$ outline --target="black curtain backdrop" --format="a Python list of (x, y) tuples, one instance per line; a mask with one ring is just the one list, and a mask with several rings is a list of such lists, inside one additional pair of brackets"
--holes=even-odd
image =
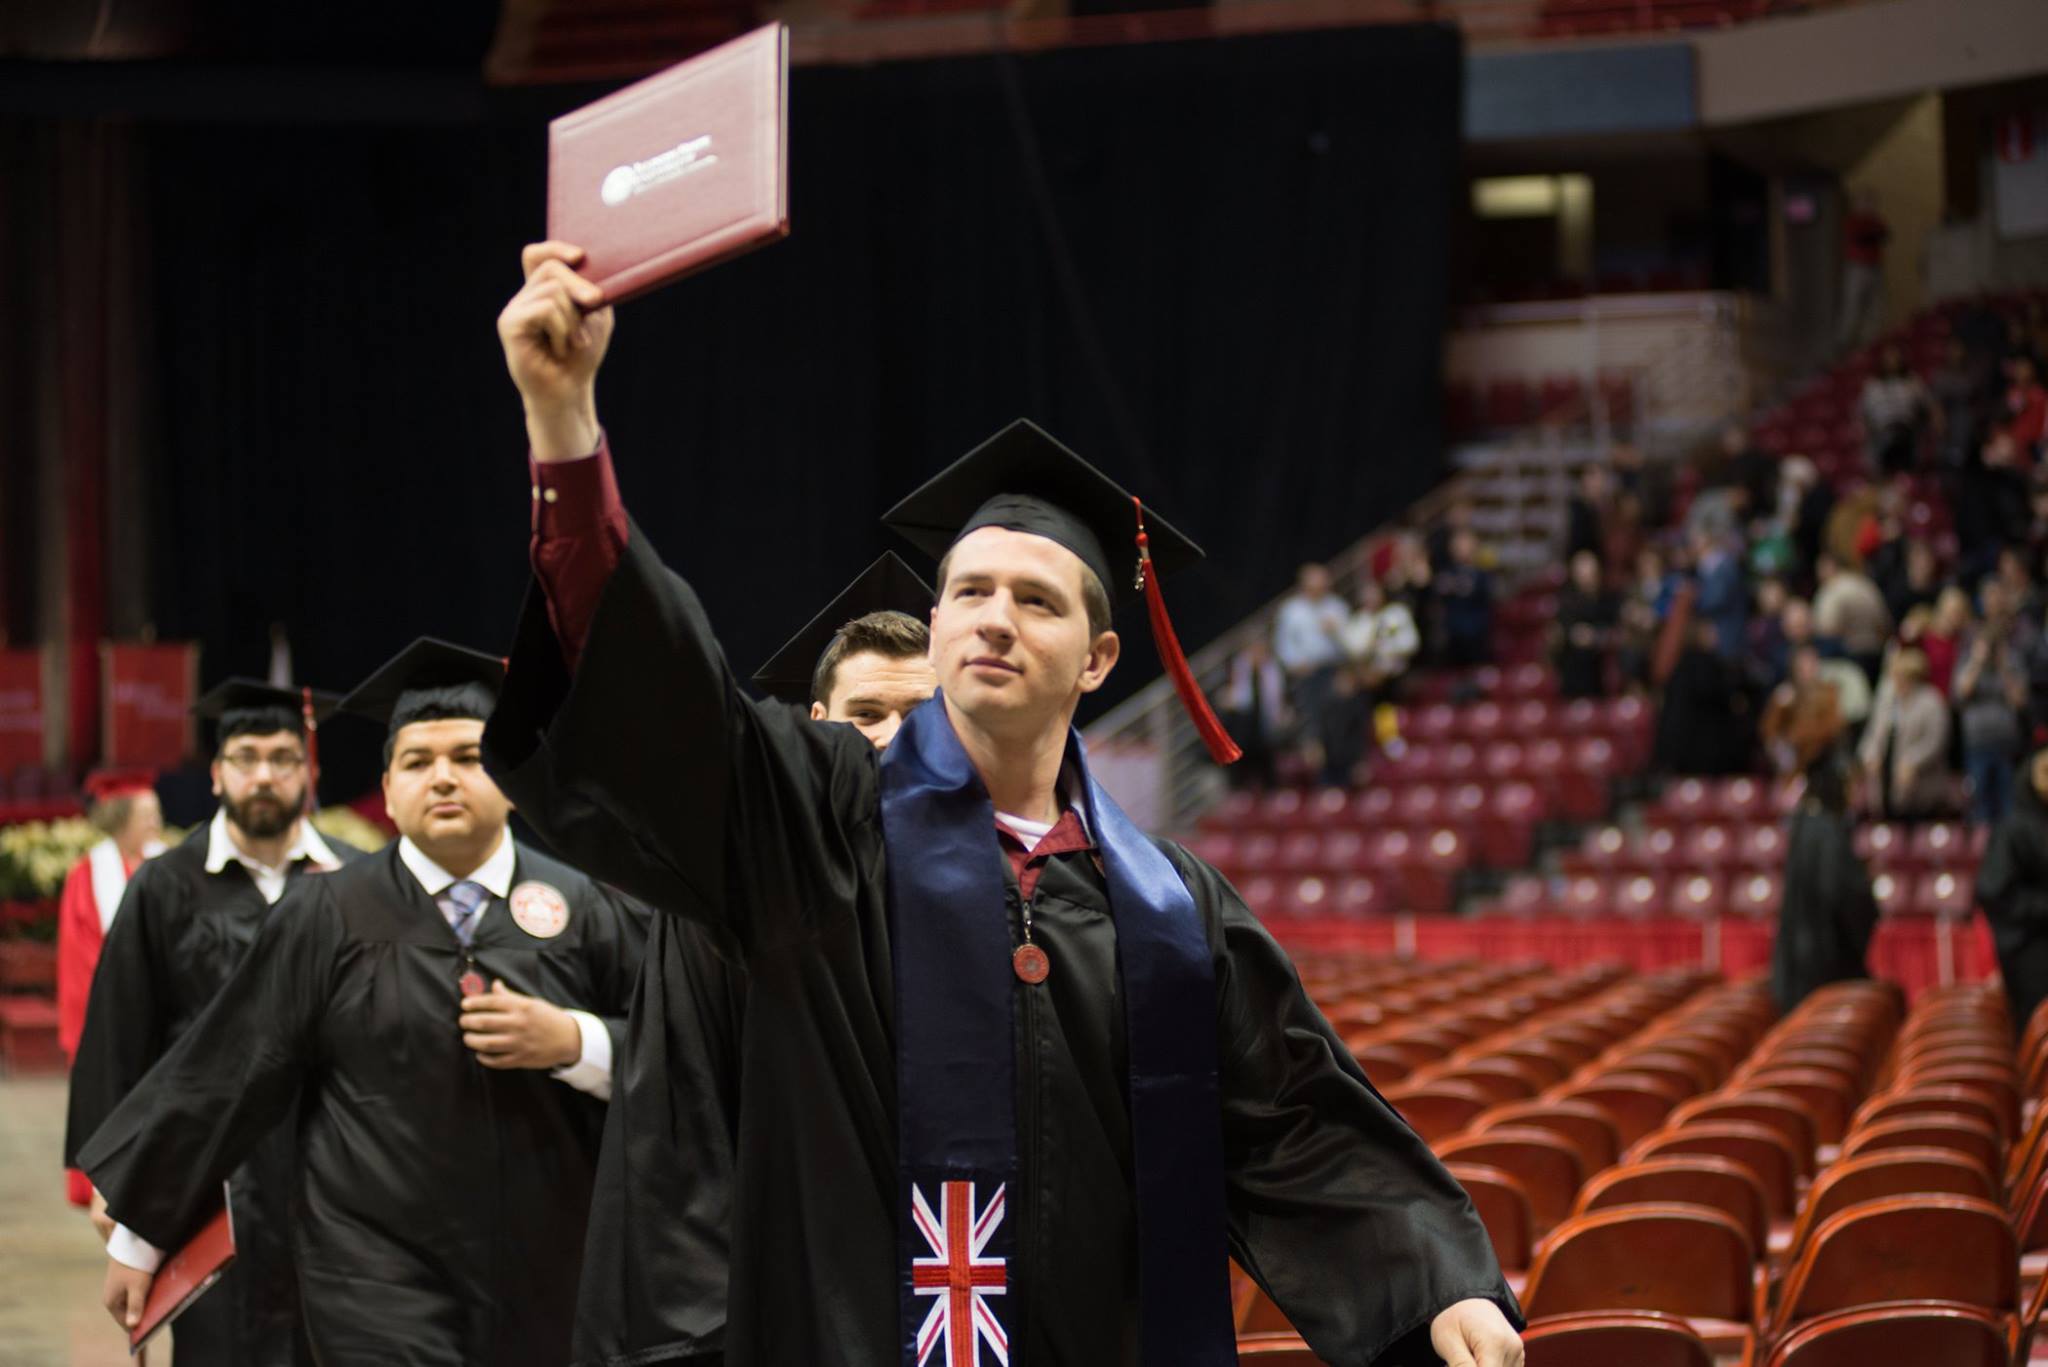
[[(792, 100), (792, 238), (624, 308), (598, 391), (628, 505), (671, 563), (695, 582), (744, 674), (885, 544), (875, 516), (916, 482), (1015, 416), (1030, 416), (1135, 489), (1208, 548), (1209, 564), (1165, 585), (1185, 642), (1199, 645), (1284, 586), (1297, 562), (1345, 546), (1437, 480), (1448, 222), (1458, 182), (1460, 46), (1448, 27), (1411, 26), (796, 72)], [(344, 687), (416, 634), (431, 633), (495, 649), (507, 641), (525, 578), (529, 504), (520, 413), (494, 337), (495, 313), (518, 285), (517, 249), (543, 232), (545, 126), (530, 95), (495, 97), (482, 121), (371, 127), (287, 120), (150, 124), (139, 131), (147, 184), (160, 400), (152, 496), (153, 616), (160, 635), (201, 640), (206, 679), (265, 668), (269, 622), (286, 623), (302, 679)], [(1148, 641), (1128, 649), (1116, 695), (1158, 673)], [(587, 93), (551, 91), (544, 98), (565, 109)]]

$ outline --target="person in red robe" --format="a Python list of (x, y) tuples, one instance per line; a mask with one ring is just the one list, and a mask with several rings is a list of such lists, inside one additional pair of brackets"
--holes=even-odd
[[(143, 860), (164, 850), (162, 810), (149, 771), (102, 771), (87, 777), (86, 788), (92, 803), (88, 819), (105, 835), (69, 871), (60, 897), (57, 942), (57, 992), (60, 1046), (68, 1063), (75, 1059), (94, 975), (107, 930), (113, 920), (130, 877)], [(67, 1168), (67, 1195), (72, 1204), (83, 1207), (91, 1204), (91, 1187), (82, 1173)]]

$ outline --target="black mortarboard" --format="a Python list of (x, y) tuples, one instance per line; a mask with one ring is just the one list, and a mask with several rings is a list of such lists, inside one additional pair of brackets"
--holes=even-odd
[(966, 534), (992, 525), (1043, 537), (1073, 552), (1097, 574), (1114, 607), (1144, 596), (1161, 661), (1210, 752), (1221, 764), (1233, 761), (1241, 753), (1224, 731), (1193, 678), (1166, 612), (1160, 579), (1202, 559), (1200, 547), (1082, 457), (1027, 420), (1018, 419), (950, 465), (888, 511), (882, 521), (935, 558), (942, 558)]
[(933, 601), (933, 591), (896, 554), (885, 551), (755, 672), (753, 681), (772, 697), (800, 705), (811, 702), (817, 665), (840, 631), (849, 623), (876, 612), (897, 611), (924, 623)]
[(286, 720), (283, 729), (304, 733), (309, 709), (315, 723), (333, 713), (340, 700), (337, 695), (323, 691), (281, 687), (250, 678), (229, 678), (200, 697), (191, 708), (195, 716), (215, 723), (220, 741), (255, 730), (277, 730), (281, 712)]
[[(1042, 536), (1072, 551), (1099, 576), (1114, 605), (1121, 606), (1137, 595), (1139, 505), (1135, 497), (1083, 458), (1028, 420), (1020, 418), (950, 465), (888, 511), (882, 521), (935, 558), (942, 558), (958, 539), (991, 525)], [(1146, 506), (1142, 519), (1154, 568), (1160, 574), (1176, 573), (1202, 559), (1202, 549)]]
[(474, 708), (478, 719), (486, 720), (504, 681), (505, 667), (502, 658), (425, 636), (413, 642), (350, 692), (340, 703), (341, 710), (383, 723), (389, 728), (404, 724), (405, 715), (431, 694), (468, 694), (466, 705)]

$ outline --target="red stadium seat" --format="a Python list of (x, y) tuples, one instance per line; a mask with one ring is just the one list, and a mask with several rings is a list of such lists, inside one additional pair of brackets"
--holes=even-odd
[(1465, 1083), (1406, 1083), (1387, 1089), (1382, 1094), (1415, 1132), (1426, 1141), (1446, 1139), (1467, 1129), (1478, 1116), (1491, 1108), (1492, 1103), (1486, 1094)]
[(1687, 1101), (1674, 1110), (1669, 1123), (1674, 1128), (1698, 1122), (1732, 1121), (1759, 1124), (1780, 1134), (1795, 1159), (1795, 1174), (1802, 1179), (1812, 1174), (1817, 1146), (1816, 1127), (1811, 1111), (1803, 1101), (1791, 1094), (1765, 1090), (1726, 1090)]
[(1769, 1200), (1755, 1174), (1737, 1161), (1706, 1155), (1673, 1155), (1620, 1165), (1594, 1175), (1579, 1193), (1573, 1214), (1622, 1205), (1657, 1204), (1699, 1204), (1721, 1211), (1742, 1226), (1754, 1250), (1766, 1248), (1770, 1226)]
[(2003, 1149), (1996, 1131), (1990, 1123), (1970, 1116), (1951, 1113), (1909, 1115), (1873, 1121), (1850, 1131), (1842, 1145), (1843, 1158), (1882, 1149), (1904, 1147), (1932, 1147), (1952, 1149), (1979, 1163), (1987, 1173), (1996, 1174), (2003, 1170)]
[(1565, 880), (1561, 901), (1561, 910), (1568, 915), (1585, 918), (1600, 918), (1613, 914), (1607, 880), (1594, 875), (1582, 875)]
[(1574, 863), (1589, 871), (1611, 870), (1623, 866), (1630, 857), (1630, 841), (1627, 833), (1621, 826), (1607, 825), (1588, 833), (1571, 858)]
[(1618, 1159), (1621, 1147), (1618, 1128), (1606, 1113), (1590, 1103), (1558, 1100), (1533, 1100), (1503, 1104), (1481, 1115), (1473, 1124), (1473, 1131), (1482, 1132), (1505, 1127), (1524, 1127), (1548, 1130), (1561, 1134), (1575, 1144), (1587, 1159), (1587, 1172), (1597, 1172), (1614, 1164)]
[(1620, 915), (1635, 919), (1649, 919), (1663, 914), (1667, 908), (1667, 897), (1665, 885), (1661, 879), (1645, 874), (1622, 878), (1613, 891), (1612, 899), (1615, 910)]
[(1991, 1092), (1962, 1085), (1908, 1085), (1870, 1097), (1857, 1112), (1852, 1123), (1852, 1130), (1883, 1120), (1923, 1114), (1961, 1114), (1981, 1120), (2003, 1140), (2011, 1137), (2009, 1115)]
[(2009, 1333), (2003, 1317), (1974, 1306), (1936, 1301), (1916, 1301), (1901, 1303), (1868, 1305), (1817, 1316), (1779, 1339), (1765, 1360), (1766, 1367), (1874, 1367), (1878, 1364), (1938, 1364), (1942, 1367), (2003, 1367), (2010, 1360)]
[(1956, 919), (1968, 918), (1975, 909), (1974, 875), (1956, 869), (1942, 869), (1922, 874), (1914, 901), (1916, 909), (1921, 913)]
[(1771, 1321), (1778, 1334), (1818, 1315), (1886, 1301), (1949, 1300), (2004, 1314), (2017, 1310), (2019, 1250), (2011, 1227), (1999, 1206), (1970, 1197), (1921, 1196), (1863, 1201), (1821, 1222), (1788, 1272)]
[(1629, 1151), (1629, 1161), (1681, 1153), (1702, 1153), (1730, 1159), (1749, 1167), (1763, 1185), (1774, 1221), (1790, 1218), (1793, 1212), (1799, 1163), (1791, 1147), (1776, 1131), (1751, 1122), (1717, 1121), (1697, 1122), (1648, 1136)]
[(1763, 782), (1753, 777), (1739, 776), (1723, 782), (1717, 793), (1717, 809), (1720, 816), (1728, 821), (1742, 823), (1763, 818), (1770, 810), (1770, 796)]
[(1593, 1211), (1567, 1220), (1538, 1250), (1522, 1305), (1532, 1320), (1563, 1313), (1623, 1310), (1648, 1310), (1681, 1316), (1710, 1344), (1733, 1344), (1738, 1353), (1747, 1354), (1752, 1337), (1754, 1252), (1744, 1228), (1722, 1212), (1695, 1205), (1628, 1205)]
[(1284, 830), (1303, 823), (1308, 803), (1307, 795), (1301, 789), (1283, 788), (1268, 793), (1261, 801), (1257, 814), (1258, 823), (1276, 830)]
[(1949, 1149), (1895, 1147), (1835, 1161), (1817, 1176), (1794, 1225), (1788, 1251), (1795, 1258), (1819, 1226), (1842, 1211), (1867, 1201), (1932, 1194), (1952, 1194), (1990, 1201), (1996, 1196), (1994, 1179), (1973, 1162)]
[(1875, 822), (1859, 826), (1852, 841), (1857, 851), (1875, 870), (1881, 870), (1906, 862), (1909, 840), (1903, 828), (1889, 823)]
[(1673, 914), (1691, 919), (1703, 920), (1718, 917), (1726, 912), (1728, 900), (1726, 887), (1721, 877), (1702, 873), (1680, 877), (1670, 894), (1669, 907)]
[(1435, 1149), (1443, 1163), (1472, 1163), (1499, 1168), (1512, 1174), (1528, 1194), (1536, 1233), (1545, 1233), (1566, 1217), (1586, 1174), (1581, 1149), (1555, 1132), (1521, 1127), (1508, 1127), (1436, 1141)]
[(1561, 1099), (1584, 1101), (1599, 1108), (1613, 1120), (1624, 1145), (1631, 1145), (1661, 1126), (1680, 1098), (1672, 1085), (1662, 1079), (1620, 1073), (1606, 1076), (1590, 1082), (1568, 1086), (1555, 1094)]
[(1492, 700), (1482, 700), (1463, 709), (1460, 714), (1459, 732), (1464, 738), (1477, 742), (1491, 741), (1502, 736), (1506, 729), (1506, 715), (1501, 704)]
[(1684, 857), (1689, 864), (1705, 869), (1717, 870), (1735, 861), (1738, 851), (1737, 839), (1729, 826), (1717, 823), (1706, 823), (1693, 827), (1684, 844)]
[(1667, 788), (1656, 806), (1666, 818), (1677, 822), (1691, 823), (1709, 819), (1715, 812), (1717, 805), (1706, 781), (1699, 778), (1682, 778)]
[(1531, 1323), (1523, 1335), (1525, 1367), (1713, 1367), (1714, 1357), (1698, 1334), (1682, 1318), (1650, 1312), (1592, 1312), (1551, 1316)]
[(1512, 1173), (1496, 1167), (1473, 1163), (1452, 1163), (1447, 1168), (1470, 1196), (1492, 1243), (1502, 1269), (1512, 1275), (1527, 1272), (1533, 1243), (1533, 1218), (1527, 1192)]
[(1731, 913), (1757, 920), (1767, 919), (1777, 915), (1782, 898), (1782, 882), (1776, 873), (1753, 872), (1737, 879), (1731, 890), (1728, 906)]
[(1760, 822), (1745, 827), (1738, 842), (1737, 862), (1746, 867), (1763, 871), (1777, 871), (1783, 868), (1786, 851), (1784, 830), (1774, 823)]
[(1386, 914), (1392, 909), (1389, 905), (1383, 881), (1367, 875), (1354, 875), (1342, 879), (1339, 883), (1332, 911), (1337, 916), (1349, 918), (1366, 918)]

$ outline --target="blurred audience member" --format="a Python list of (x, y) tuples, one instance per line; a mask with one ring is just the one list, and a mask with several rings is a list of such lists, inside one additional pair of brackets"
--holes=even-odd
[(1729, 423), (1721, 430), (1720, 449), (1728, 480), (1743, 491), (1745, 511), (1751, 517), (1757, 516), (1771, 508), (1777, 498), (1779, 475), (1777, 460), (1756, 445), (1745, 423)]
[(1699, 619), (1712, 626), (1718, 651), (1725, 659), (1740, 659), (1746, 639), (1749, 598), (1740, 558), (1731, 548), (1732, 533), (1722, 536), (1696, 533), (1693, 544), (1697, 596), (1693, 608)]
[(1605, 555), (1611, 500), (1611, 487), (1606, 468), (1597, 462), (1586, 465), (1580, 473), (1577, 490), (1568, 504), (1565, 555), (1567, 562), (1582, 551), (1591, 553), (1597, 558)]
[(1264, 637), (1255, 637), (1232, 659), (1223, 697), (1227, 729), (1243, 750), (1243, 759), (1225, 771), (1233, 787), (1269, 788), (1275, 783), (1277, 758), (1286, 741), (1291, 724), (1284, 673)]
[(2031, 355), (2017, 355), (2008, 362), (2010, 381), (2004, 402), (2007, 430), (2015, 443), (2021, 465), (2031, 465), (2039, 453), (2044, 433), (2048, 431), (2048, 390), (2039, 381), (2037, 359)]
[(1859, 399), (1859, 409), (1863, 422), (1870, 471), (1894, 474), (1909, 471), (1917, 465), (1920, 440), (1930, 421), (1932, 399), (1923, 383), (1908, 369), (1902, 351), (1896, 344), (1882, 347), (1874, 369), (1865, 380)]
[(1767, 756), (1777, 773), (1788, 775), (1805, 771), (1819, 760), (1833, 755), (1845, 731), (1836, 688), (1823, 676), (1821, 656), (1813, 646), (1801, 646), (1792, 656), (1790, 677), (1772, 692), (1761, 722), (1761, 736)]
[(1485, 664), (1492, 660), (1493, 592), (1492, 574), (1480, 564), (1480, 544), (1474, 532), (1462, 530), (1451, 536), (1448, 562), (1434, 577), (1435, 594), (1441, 606), (1446, 664), (1457, 667)]
[(1755, 609), (1750, 618), (1746, 633), (1745, 666), (1749, 679), (1762, 692), (1767, 693), (1789, 674), (1788, 647), (1783, 621), (1788, 596), (1783, 582), (1776, 578), (1764, 578), (1756, 585)]
[(1873, 581), (1877, 583), (1893, 618), (1900, 619), (1914, 606), (1934, 606), (1942, 587), (1938, 561), (1931, 546), (1919, 537), (1907, 537), (1889, 541), (1881, 548), (1870, 569)]
[(1797, 576), (1812, 576), (1822, 548), (1828, 522), (1833, 510), (1834, 492), (1821, 478), (1814, 463), (1804, 455), (1793, 455), (1782, 462), (1780, 506), (1789, 512), (1789, 531), (1797, 561)]
[(1898, 820), (1918, 820), (1942, 814), (1947, 808), (1953, 780), (1947, 765), (1950, 739), (1949, 708), (1928, 681), (1926, 656), (1918, 648), (1906, 647), (1894, 651), (1877, 693), (1858, 754), (1883, 815)]
[(1342, 629), (1341, 638), (1346, 655), (1365, 692), (1374, 703), (1392, 701), (1396, 686), (1409, 668), (1419, 649), (1420, 639), (1414, 616), (1406, 603), (1389, 597), (1378, 581), (1368, 575), (1361, 581), (1355, 608)]
[(1931, 681), (1945, 697), (1950, 696), (1957, 664), (1961, 656), (1964, 643), (1974, 628), (1974, 620), (1968, 595), (1959, 587), (1950, 586), (1940, 592), (1925, 630), (1919, 636), (1919, 643), (1928, 660)]
[(1973, 363), (1968, 349), (1959, 338), (1952, 338), (1945, 344), (1942, 361), (1930, 377), (1929, 388), (1940, 465), (1949, 471), (1961, 466), (1978, 443), (1980, 427), (1978, 398), (1986, 378), (1982, 367)]
[(2000, 547), (2024, 544), (2031, 527), (2031, 498), (2026, 477), (2017, 466), (2017, 449), (2010, 431), (2001, 428), (1993, 433), (1977, 459), (1966, 464), (1957, 481), (1954, 513), (1962, 560), (1957, 575), (1967, 582), (1992, 569)]
[(1842, 292), (1835, 339), (1837, 352), (1849, 352), (1865, 343), (1886, 312), (1882, 257), (1891, 231), (1879, 212), (1878, 197), (1873, 190), (1858, 191), (1844, 220)]
[(2024, 1031), (2040, 1003), (2048, 997), (2048, 746), (2032, 752), (2008, 811), (1993, 831), (1976, 882), (1977, 899), (1991, 927), (2001, 975), (2010, 1003), (2011, 1022), (2016, 1032)]
[(2013, 645), (2011, 609), (2002, 594), (1988, 594), (1985, 620), (1971, 637), (1955, 670), (1951, 693), (1960, 724), (1964, 770), (1969, 786), (1972, 816), (1981, 821), (1996, 822), (2008, 809), (2014, 768), (2024, 745), (2023, 719), (2029, 700), (2028, 676), (2022, 655)]
[(1745, 772), (1751, 765), (1748, 698), (1734, 665), (1720, 654), (1712, 627), (1705, 623), (1693, 623), (1666, 684), (1658, 725), (1656, 751), (1658, 766), (1666, 772), (1682, 775), (1715, 775)]
[(1892, 618), (1877, 587), (1859, 571), (1847, 567), (1833, 555), (1823, 554), (1816, 563), (1818, 586), (1813, 602), (1813, 624), (1818, 643), (1852, 659), (1874, 680), (1892, 627)]
[(1853, 847), (1854, 821), (1848, 810), (1846, 779), (1831, 756), (1814, 765), (1808, 774), (1804, 793), (1790, 820), (1779, 924), (1773, 946), (1770, 975), (1772, 997), (1781, 1013), (1788, 1012), (1822, 985), (1868, 977), (1867, 954), (1880, 915), (1869, 872)]
[(1308, 563), (1299, 568), (1296, 591), (1281, 603), (1274, 625), (1273, 651), (1288, 678), (1291, 703), (1309, 741), (1320, 744), (1338, 674), (1344, 662), (1342, 631), (1349, 614), (1343, 601), (1333, 590), (1330, 571), (1322, 564)]
[(1568, 698), (1596, 697), (1606, 693), (1607, 660), (1614, 649), (1620, 612), (1617, 598), (1603, 586), (1599, 562), (1590, 551), (1580, 551), (1571, 557), (1569, 581), (1559, 596), (1554, 654), (1562, 694)]

